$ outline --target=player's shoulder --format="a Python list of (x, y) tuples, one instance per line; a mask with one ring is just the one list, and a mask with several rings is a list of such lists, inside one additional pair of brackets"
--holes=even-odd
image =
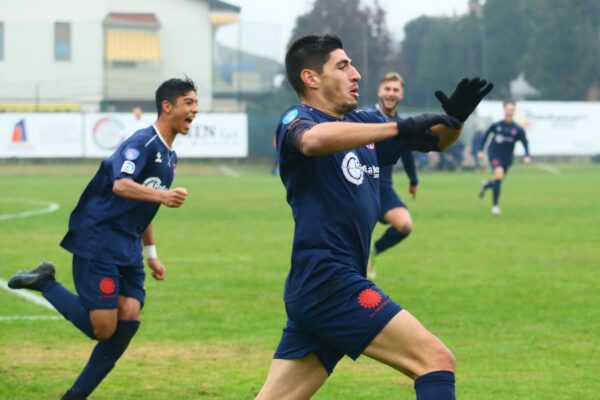
[(298, 119), (306, 119), (315, 120), (315, 110), (302, 104), (297, 104), (289, 107), (281, 114), (280, 121), (281, 125), (287, 125)]

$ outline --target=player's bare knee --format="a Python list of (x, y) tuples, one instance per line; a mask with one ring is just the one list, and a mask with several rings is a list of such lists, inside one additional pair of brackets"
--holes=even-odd
[(113, 336), (116, 330), (116, 323), (108, 322), (104, 322), (102, 323), (97, 323), (93, 324), (93, 333), (95, 338), (100, 341), (106, 340)]
[(412, 221), (405, 221), (400, 227), (399, 231), (405, 235), (408, 236), (412, 231)]
[(429, 354), (430, 359), (428, 363), (431, 364), (429, 368), (433, 371), (441, 370), (448, 371), (455, 371), (456, 366), (456, 362), (455, 358), (453, 354), (438, 338), (432, 345)]

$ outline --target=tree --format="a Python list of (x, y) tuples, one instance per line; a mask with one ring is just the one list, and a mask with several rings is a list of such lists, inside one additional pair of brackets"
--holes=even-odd
[(506, 98), (510, 97), (510, 81), (516, 79), (522, 69), (522, 59), (524, 54), (529, 51), (530, 43), (529, 39), (531, 30), (532, 16), (530, 5), (531, 0), (487, 0), (483, 8), (483, 17), (486, 70), (488, 77), (495, 84), (494, 97)]
[(557, 0), (552, 2), (551, 6), (542, 0), (529, 0), (532, 4), (536, 23), (532, 24), (527, 51), (523, 57), (522, 64), (526, 79), (541, 91), (543, 97), (547, 99), (566, 100), (582, 100), (593, 96), (589, 93), (600, 85), (600, 2), (592, 0)]
[(376, 0), (372, 7), (361, 7), (360, 0), (316, 0), (311, 11), (297, 18), (290, 43), (302, 36), (310, 34), (318, 34), (335, 33), (343, 40), (345, 50), (363, 77), (360, 83), (361, 101), (364, 104), (376, 102), (376, 92), (380, 77), (389, 69), (389, 57), (391, 50), (391, 37), (386, 25), (386, 16), (385, 12)]
[(474, 13), (459, 18), (437, 17), (421, 17), (410, 22), (405, 27), (405, 36), (398, 59), (398, 64), (406, 82), (405, 90), (406, 96), (405, 104), (410, 106), (429, 107), (437, 107), (438, 103), (433, 94), (436, 89), (452, 90), (457, 81), (466, 76), (483, 76), (483, 58), (482, 35), (480, 20)]

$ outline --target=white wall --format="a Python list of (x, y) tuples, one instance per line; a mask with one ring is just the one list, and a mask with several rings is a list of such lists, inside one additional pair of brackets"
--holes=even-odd
[[(212, 99), (211, 36), (208, 0), (95, 0), (91, 1), (71, 0), (21, 0), (16, 1), (2, 1), (0, 19), (4, 23), (5, 43), (5, 58), (0, 63), (0, 102), (35, 99), (37, 89), (41, 98), (61, 100), (72, 102), (99, 102), (103, 93), (103, 20), (109, 12), (154, 13), (160, 21), (161, 29), (162, 80), (174, 77), (181, 77), (185, 74), (197, 83), (201, 110), (212, 110)], [(54, 61), (54, 22), (71, 22), (71, 61)], [(151, 98), (156, 87), (149, 89)]]
[[(4, 22), (5, 44), (5, 58), (0, 63), (0, 97), (3, 101), (35, 98), (37, 89), (41, 97), (53, 99), (71, 99), (85, 96), (98, 99), (101, 94), (102, 62), (102, 51), (96, 51), (96, 43), (102, 43), (102, 32), (101, 17), (104, 13), (102, 2), (94, 1), (84, 7), (76, 0), (57, 0), (49, 1), (21, 0), (17, 2), (3, 1), (0, 19)], [(71, 61), (54, 61), (54, 22), (71, 22)]]

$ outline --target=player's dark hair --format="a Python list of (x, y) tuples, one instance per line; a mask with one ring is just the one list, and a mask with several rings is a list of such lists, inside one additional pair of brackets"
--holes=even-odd
[(197, 92), (195, 84), (190, 78), (186, 77), (185, 79), (172, 78), (162, 83), (155, 92), (155, 102), (158, 114), (160, 116), (162, 109), (162, 103), (165, 99), (172, 104), (176, 103), (178, 97), (182, 96), (191, 91)]
[(514, 105), (512, 106), (516, 106), (516, 104), (514, 100), (513, 100), (508, 99), (503, 101), (503, 107), (509, 104)]
[(337, 49), (343, 49), (343, 44), (340, 38), (334, 34), (327, 34), (323, 35), (308, 35), (300, 38), (293, 42), (287, 51), (285, 58), (285, 64), (287, 77), (291, 85), (299, 96), (304, 93), (305, 87), (300, 75), (302, 69), (310, 69), (318, 73), (322, 72), (323, 65), (328, 61), (330, 53)]

